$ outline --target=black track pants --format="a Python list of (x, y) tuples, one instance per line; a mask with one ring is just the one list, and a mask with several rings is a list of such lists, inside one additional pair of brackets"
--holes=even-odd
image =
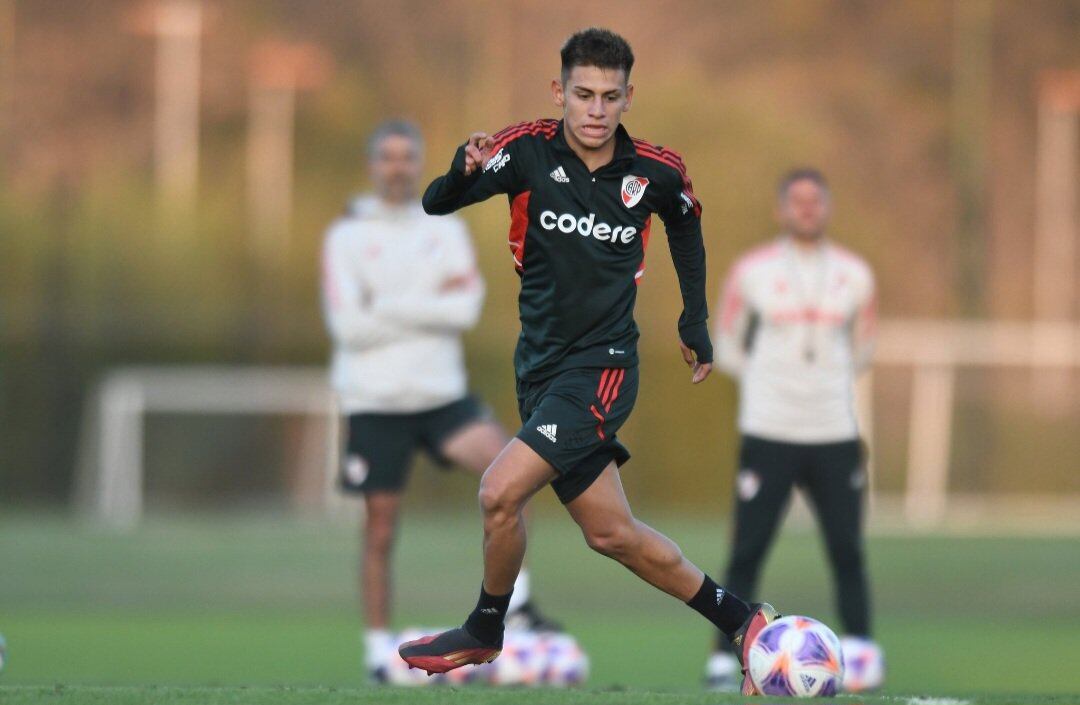
[[(745, 599), (755, 599), (760, 570), (788, 504), (793, 487), (798, 486), (805, 491), (823, 532), (836, 586), (837, 603), (843, 629), (848, 634), (866, 636), (870, 634), (869, 597), (862, 542), (862, 513), (865, 478), (862, 445), (859, 440), (817, 444), (801, 444), (772, 441), (752, 436), (743, 436), (740, 449), (735, 498), (735, 523), (732, 550), (726, 573), (725, 587)], [(717, 644), (722, 649), (728, 649), (727, 639), (720, 633)]]

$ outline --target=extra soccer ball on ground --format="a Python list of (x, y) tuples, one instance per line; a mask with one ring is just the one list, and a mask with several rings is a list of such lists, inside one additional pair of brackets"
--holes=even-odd
[[(537, 687), (571, 687), (584, 684), (589, 675), (589, 659), (573, 636), (563, 633), (541, 633), (525, 630), (506, 629), (502, 652), (496, 660), (490, 663), (459, 668), (446, 673), (429, 676), (421, 669), (411, 669), (395, 652), (388, 658), (387, 677), (390, 684), (402, 686), (437, 686), (441, 685), (460, 686), (474, 684)], [(398, 634), (398, 644), (443, 630), (411, 628)]]
[(843, 689), (849, 693), (863, 693), (873, 691), (882, 687), (885, 676), (885, 660), (881, 648), (870, 639), (849, 636), (841, 638), (841, 645), (844, 666)]
[(766, 695), (804, 697), (835, 696), (841, 689), (844, 670), (840, 641), (833, 631), (819, 621), (804, 616), (788, 616), (771, 623), (760, 632), (750, 648), (748, 662), (750, 677), (759, 691)]

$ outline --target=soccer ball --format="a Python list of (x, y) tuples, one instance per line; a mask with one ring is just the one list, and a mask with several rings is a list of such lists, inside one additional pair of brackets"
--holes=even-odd
[(866, 638), (847, 636), (840, 640), (844, 664), (843, 689), (851, 694), (876, 690), (883, 685), (885, 674), (885, 664), (882, 650), (876, 643)]
[(748, 658), (750, 677), (759, 691), (767, 695), (804, 697), (833, 696), (840, 690), (844, 669), (839, 639), (827, 626), (811, 618), (800, 616), (788, 616), (765, 626), (751, 645)]
[(580, 685), (587, 679), (589, 670), (588, 658), (575, 639), (567, 633), (540, 635), (540, 649), (547, 657), (542, 679), (544, 684), (555, 687), (566, 687)]
[(501, 654), (493, 663), (495, 668), (493, 682), (498, 685), (535, 687), (541, 685), (547, 660), (546, 655), (539, 647), (539, 637), (535, 632), (520, 630), (506, 630), (504, 640)]

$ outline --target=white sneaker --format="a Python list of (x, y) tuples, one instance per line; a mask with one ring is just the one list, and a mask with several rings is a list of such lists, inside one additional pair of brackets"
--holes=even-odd
[(396, 651), (396, 646), (393, 634), (385, 630), (368, 630), (364, 635), (364, 661), (365, 669), (369, 682), (373, 684), (381, 684), (388, 682), (388, 671), (389, 659)]
[(706, 689), (713, 692), (721, 692), (730, 693), (739, 692), (742, 676), (741, 668), (738, 661), (734, 655), (726, 652), (714, 652), (709, 657), (706, 663), (705, 676)]

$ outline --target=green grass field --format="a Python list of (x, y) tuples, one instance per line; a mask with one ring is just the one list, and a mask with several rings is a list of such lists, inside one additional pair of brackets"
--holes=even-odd
[[(592, 675), (587, 689), (571, 692), (469, 688), (408, 690), (366, 688), (363, 681), (355, 590), (355, 531), (347, 526), (258, 515), (181, 517), (153, 520), (131, 534), (113, 534), (64, 518), (7, 512), (0, 521), (0, 629), (9, 643), (9, 663), (0, 677), (0, 704), (47, 703), (339, 703), (614, 704), (720, 704), (742, 700), (701, 693), (699, 683), (709, 633), (689, 609), (647, 588), (616, 565), (589, 552), (565, 516), (547, 513), (535, 520), (529, 550), (535, 590), (544, 607), (568, 624), (592, 658)], [(888, 688), (877, 697), (841, 698), (844, 703), (908, 703), (913, 698), (959, 699), (977, 703), (1080, 703), (1080, 541), (1070, 538), (873, 537), (869, 540), (879, 635), (890, 665)], [(478, 525), (472, 515), (433, 516), (415, 507), (407, 515), (398, 552), (396, 626), (458, 623), (473, 601), (479, 574)], [(782, 610), (834, 620), (829, 582), (815, 535), (789, 531), (772, 554), (763, 590)], [(726, 547), (725, 522), (662, 516), (643, 517), (678, 540), (691, 558), (713, 569)]]

